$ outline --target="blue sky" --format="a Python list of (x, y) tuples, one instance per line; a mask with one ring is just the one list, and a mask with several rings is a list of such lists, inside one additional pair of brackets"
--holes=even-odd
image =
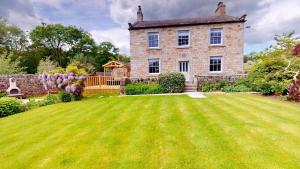
[[(184, 0), (161, 0), (157, 1), (149, 0), (0, 0), (0, 16), (5, 18), (11, 23), (17, 25), (26, 30), (30, 30), (35, 26), (42, 22), (51, 23), (60, 23), (66, 25), (74, 25), (82, 28), (90, 32), (98, 44), (103, 41), (110, 41), (120, 48), (122, 53), (129, 54), (129, 41), (128, 22), (133, 22), (136, 17), (137, 6), (142, 5), (145, 19), (169, 19), (212, 15), (217, 5), (218, 1), (214, 0)], [(225, 0), (227, 15), (240, 16), (247, 13), (247, 19), (246, 26), (251, 26), (251, 28), (245, 30), (245, 53), (262, 50), (272, 44), (274, 35), (277, 34), (287, 33), (293, 31), (298, 35), (300, 31), (300, 0)]]

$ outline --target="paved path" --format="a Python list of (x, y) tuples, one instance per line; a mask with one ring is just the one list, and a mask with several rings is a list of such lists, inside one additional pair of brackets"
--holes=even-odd
[(200, 92), (185, 92), (183, 93), (191, 97), (192, 98), (205, 98), (207, 97)]

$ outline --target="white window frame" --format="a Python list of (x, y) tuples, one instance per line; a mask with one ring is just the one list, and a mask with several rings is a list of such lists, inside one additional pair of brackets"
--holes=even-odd
[[(160, 47), (160, 33), (156, 31), (151, 31), (147, 32), (147, 47), (150, 49), (159, 49)], [(149, 44), (149, 34), (153, 33), (152, 34), (156, 33), (158, 36), (158, 46), (156, 47), (150, 47)]]
[[(176, 43), (177, 48), (186, 48), (191, 46), (191, 34), (190, 30), (184, 29), (179, 29), (181, 30), (177, 30), (177, 34)], [(179, 33), (184, 31), (188, 32), (188, 45), (179, 45)]]
[[(161, 68), (161, 63), (159, 58), (148, 58), (148, 64), (147, 69), (148, 67), (148, 73), (154, 75), (160, 74)], [(158, 65), (159, 63), (158, 68), (158, 73), (150, 73), (150, 66), (149, 61), (152, 60), (158, 60)]]
[[(222, 46), (223, 45), (223, 41), (224, 33), (223, 28), (211, 28), (209, 32), (209, 44), (212, 46)], [(212, 44), (211, 41), (211, 33), (214, 32), (221, 32), (221, 43), (219, 44)]]
[[(223, 71), (223, 64), (224, 66), (223, 59), (224, 61), (223, 56), (218, 55), (216, 56), (209, 56), (208, 61), (208, 71), (211, 73), (222, 73)], [(221, 70), (219, 71), (211, 71), (210, 69), (210, 65), (211, 67), (210, 62), (211, 58), (213, 58), (214, 57), (220, 57), (221, 59)]]

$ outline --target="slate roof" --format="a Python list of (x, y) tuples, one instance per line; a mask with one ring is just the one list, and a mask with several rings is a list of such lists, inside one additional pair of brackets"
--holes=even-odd
[(178, 26), (185, 26), (200, 25), (211, 24), (226, 23), (245, 22), (246, 15), (244, 15), (240, 17), (235, 17), (226, 15), (224, 16), (217, 16), (199, 17), (193, 18), (179, 19), (159, 20), (150, 20), (140, 21), (133, 23), (134, 24), (129, 23), (129, 30), (141, 29), (152, 28), (173, 27)]

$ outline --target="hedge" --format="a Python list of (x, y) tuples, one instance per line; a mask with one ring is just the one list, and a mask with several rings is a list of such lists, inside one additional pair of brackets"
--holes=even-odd
[(9, 97), (3, 97), (1, 98), (0, 99), (0, 117), (4, 117), (18, 113), (22, 112), (23, 110), (24, 112), (24, 107), (18, 99)]
[(132, 83), (134, 84), (129, 84), (125, 86), (125, 93), (128, 95), (132, 95), (149, 94), (158, 94), (163, 93), (163, 91), (160, 85), (158, 84), (152, 84), (136, 83)]
[(161, 86), (163, 90), (163, 92), (168, 93), (182, 93), (184, 90), (185, 82), (185, 78), (183, 74), (181, 73), (167, 73), (163, 74), (160, 74), (158, 78), (158, 82)]

